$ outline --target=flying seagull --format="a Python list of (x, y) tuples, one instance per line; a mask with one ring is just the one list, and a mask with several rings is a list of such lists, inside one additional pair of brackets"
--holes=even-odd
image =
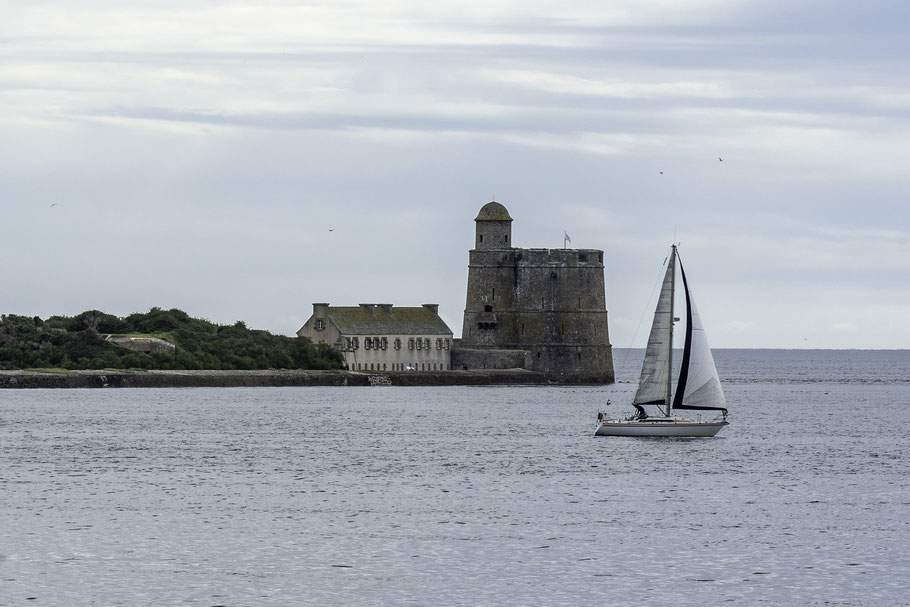
[(59, 204), (57, 203), (52, 203), (50, 206), (51, 208), (56, 206)]
[(722, 157), (718, 157), (718, 160), (721, 162), (723, 162), (723, 158)]

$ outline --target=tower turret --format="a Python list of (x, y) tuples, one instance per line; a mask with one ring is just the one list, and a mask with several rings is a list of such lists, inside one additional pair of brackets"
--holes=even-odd
[(476, 227), (475, 249), (480, 250), (507, 249), (511, 248), (511, 224), (513, 220), (505, 206), (495, 201), (491, 201), (483, 206), (475, 219)]

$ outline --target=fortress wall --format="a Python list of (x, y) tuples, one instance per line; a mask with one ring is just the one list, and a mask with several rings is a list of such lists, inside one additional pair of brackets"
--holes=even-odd
[(492, 349), (469, 349), (461, 348), (452, 351), (452, 368), (457, 370), (464, 369), (470, 370), (489, 369), (527, 369), (529, 352), (524, 350)]

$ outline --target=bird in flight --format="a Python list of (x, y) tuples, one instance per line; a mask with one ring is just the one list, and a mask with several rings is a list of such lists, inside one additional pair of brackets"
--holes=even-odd
[(721, 162), (723, 162), (723, 158), (722, 157), (718, 157), (718, 160)]
[(52, 208), (58, 205), (58, 203), (53, 203), (49, 206)]

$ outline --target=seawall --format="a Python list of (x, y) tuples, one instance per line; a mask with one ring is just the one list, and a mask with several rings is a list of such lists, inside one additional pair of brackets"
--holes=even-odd
[(111, 388), (232, 387), (333, 386), (445, 386), (468, 385), (540, 385), (549, 383), (543, 374), (521, 369), (467, 370), (436, 372), (413, 371), (409, 372), (377, 373), (349, 371), (188, 371), (108, 371), (104, 370), (52, 372), (24, 371), (0, 371), (0, 389)]

